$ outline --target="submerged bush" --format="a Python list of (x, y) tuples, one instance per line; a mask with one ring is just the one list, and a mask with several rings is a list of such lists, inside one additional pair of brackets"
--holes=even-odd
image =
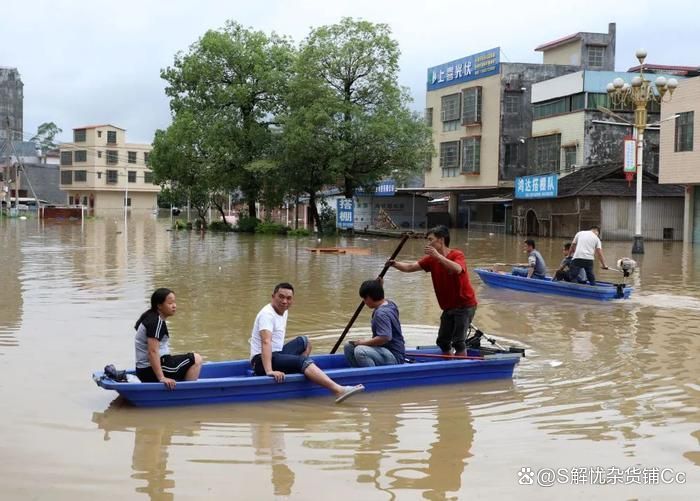
[(267, 234), (271, 234), (286, 235), (288, 230), (286, 226), (274, 222), (266, 221), (258, 224), (256, 228), (256, 233)]
[(238, 222), (237, 226), (235, 227), (235, 231), (253, 233), (255, 232), (257, 227), (260, 222), (260, 220), (256, 218), (246, 217), (241, 217)]
[(292, 229), (287, 232), (287, 235), (290, 236), (299, 237), (310, 236), (311, 234), (310, 230), (309, 230), (305, 228), (299, 228), (297, 229)]
[(224, 221), (214, 221), (209, 225), (209, 229), (212, 231), (228, 232), (233, 231), (233, 229), (232, 225)]

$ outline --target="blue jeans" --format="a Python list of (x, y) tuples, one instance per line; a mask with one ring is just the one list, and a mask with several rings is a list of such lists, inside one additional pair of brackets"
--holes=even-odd
[[(528, 268), (522, 267), (514, 267), (512, 270), (512, 275), (527, 278), (528, 274)], [(537, 274), (538, 273), (533, 273), (532, 277), (530, 278), (541, 279), (545, 279), (545, 276)]]
[[(295, 373), (304, 373), (308, 366), (314, 363), (312, 359), (302, 355), (308, 345), (308, 338), (305, 336), (299, 336), (284, 345), (281, 351), (271, 353), (272, 370), (282, 372), (286, 374)], [(266, 376), (260, 354), (253, 356), (251, 361), (255, 374), (259, 376)]]
[(576, 282), (581, 269), (585, 270), (587, 280), (590, 285), (596, 285), (595, 277), (593, 269), (594, 265), (594, 260), (582, 259), (575, 259), (570, 263), (569, 274), (569, 281)]
[(383, 347), (365, 346), (364, 345), (356, 346), (350, 343), (346, 343), (344, 347), (344, 354), (351, 367), (371, 367), (376, 366), (395, 365), (399, 363), (393, 353), (388, 349)]

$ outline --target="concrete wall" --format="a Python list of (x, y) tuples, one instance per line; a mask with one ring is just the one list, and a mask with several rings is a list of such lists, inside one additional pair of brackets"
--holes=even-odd
[(9, 129), (12, 140), (19, 141), (23, 141), (23, 84), (19, 73), (16, 68), (8, 68), (0, 67), (0, 140), (7, 139), (7, 119), (9, 119)]
[(550, 49), (543, 53), (543, 64), (562, 65), (573, 65), (577, 66), (581, 64), (582, 46), (581, 40), (575, 40), (570, 43)]
[[(584, 111), (575, 112), (541, 119), (534, 120), (532, 124), (532, 137), (546, 136), (553, 134), (561, 134), (560, 170), (564, 170), (565, 164), (564, 146), (577, 146), (577, 152), (576, 165), (580, 166), (583, 162), (584, 156), (583, 147), (585, 142)], [(537, 165), (532, 164), (533, 172), (537, 172)]]
[[(683, 240), (683, 222), (684, 198), (645, 198), (642, 203), (642, 235), (645, 240), (664, 240), (664, 228), (670, 228), (673, 232), (672, 240)], [(612, 240), (632, 240), (634, 236), (635, 216), (635, 199), (630, 197), (620, 198), (606, 197), (601, 200), (601, 230), (604, 238)]]
[(678, 113), (694, 111), (694, 134), (692, 151), (675, 152), (675, 120), (662, 121), (661, 128), (660, 154), (661, 162), (659, 174), (659, 182), (665, 184), (691, 184), (700, 183), (700, 76), (690, 79), (680, 81), (671, 101), (662, 104), (662, 116), (667, 117)]
[(59, 167), (56, 165), (32, 164), (24, 164), (25, 171), (20, 178), (20, 190), (26, 190), (28, 198), (33, 196), (30, 187), (30, 183), (39, 199), (44, 200), (53, 204), (61, 204), (65, 203), (65, 195), (59, 188)]

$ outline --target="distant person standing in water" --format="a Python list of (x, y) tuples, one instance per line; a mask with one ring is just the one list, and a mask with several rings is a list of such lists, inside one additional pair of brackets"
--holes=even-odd
[(202, 364), (202, 357), (196, 353), (189, 353), (178, 355), (171, 355), (169, 347), (169, 334), (165, 319), (175, 314), (176, 310), (175, 293), (168, 288), (159, 288), (151, 295), (151, 308), (142, 314), (135, 324), (136, 334), (135, 338), (136, 374), (142, 382), (162, 382), (167, 388), (173, 390), (176, 386), (176, 381), (193, 381), (198, 379)]
[(435, 293), (442, 312), (436, 344), (440, 347), (444, 354), (451, 354), (454, 348), (454, 355), (466, 355), (466, 334), (474, 317), (477, 306), (477, 300), (467, 272), (465, 256), (460, 250), (449, 248), (450, 236), (448, 228), (442, 224), (428, 230), (426, 237), (428, 242), (424, 251), (426, 255), (416, 262), (400, 262), (391, 260), (386, 263), (402, 272), (414, 272), (422, 270), (426, 272), (430, 272)]

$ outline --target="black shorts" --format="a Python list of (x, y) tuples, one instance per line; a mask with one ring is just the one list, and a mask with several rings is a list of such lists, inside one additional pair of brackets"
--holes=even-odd
[[(189, 368), (193, 366), (195, 362), (193, 353), (188, 353), (179, 355), (165, 355), (160, 358), (161, 368), (165, 377), (178, 381), (183, 381)], [(144, 368), (136, 368), (136, 374), (141, 382), (159, 382), (151, 366)]]

